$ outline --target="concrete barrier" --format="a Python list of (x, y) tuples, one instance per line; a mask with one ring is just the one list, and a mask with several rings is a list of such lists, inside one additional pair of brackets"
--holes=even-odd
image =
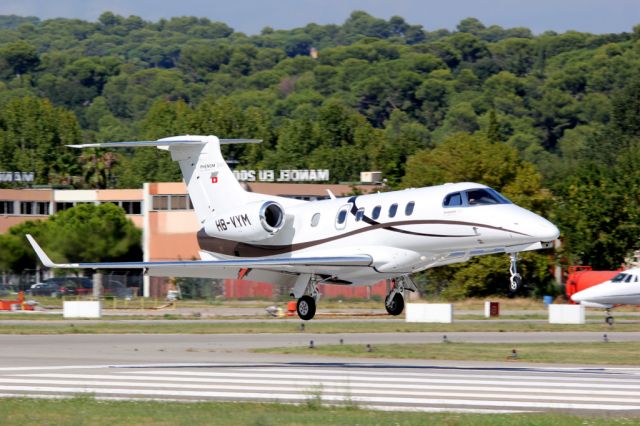
[(453, 323), (453, 304), (436, 304), (414, 303), (410, 303), (406, 305), (406, 322), (438, 323)]
[(549, 323), (554, 324), (585, 324), (585, 308), (581, 305), (559, 304), (548, 304), (549, 319)]
[(63, 318), (101, 318), (101, 301), (63, 301)]

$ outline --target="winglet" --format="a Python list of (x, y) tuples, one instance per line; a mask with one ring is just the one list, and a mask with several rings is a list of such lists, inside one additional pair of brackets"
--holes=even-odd
[(26, 234), (27, 238), (37, 255), (42, 264), (46, 267), (51, 268), (56, 267), (56, 264), (52, 262), (48, 256), (36, 241), (30, 234)]
[(333, 193), (330, 189), (327, 188), (326, 191), (328, 194), (331, 200), (332, 199), (336, 199), (335, 195)]

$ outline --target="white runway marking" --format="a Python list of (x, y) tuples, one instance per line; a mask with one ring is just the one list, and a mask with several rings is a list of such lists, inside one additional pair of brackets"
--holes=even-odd
[(195, 401), (218, 400), (299, 403), (318, 398), (327, 404), (354, 404), (368, 408), (403, 411), (512, 412), (561, 410), (594, 411), (640, 411), (640, 380), (627, 370), (539, 369), (510, 369), (414, 368), (387, 365), (380, 369), (370, 365), (338, 367), (334, 365), (304, 365), (244, 366), (237, 364), (161, 365), (117, 367), (103, 365), (85, 366), (29, 367), (14, 369), (0, 369), (0, 397), (25, 396), (45, 398), (88, 393), (100, 399), (149, 399), (167, 401)]
[[(56, 380), (21, 378), (17, 378), (13, 380), (0, 379), (0, 388), (7, 383), (11, 383), (39, 385), (68, 385), (92, 387), (112, 386), (129, 388), (134, 387), (146, 387), (172, 389), (200, 389), (204, 390), (220, 388), (227, 390), (240, 391), (251, 391), (258, 390), (266, 392), (279, 392), (295, 390), (311, 393), (317, 390), (311, 387), (306, 387), (300, 383), (293, 387), (283, 388), (282, 383), (277, 386), (271, 385), (238, 385), (225, 383), (216, 385), (173, 383), (148, 383), (102, 380), (98, 381), (88, 380)], [(478, 396), (476, 387), (473, 392), (461, 392), (444, 389), (437, 390), (433, 389), (419, 391), (407, 389), (396, 391), (385, 389), (371, 389), (369, 384), (368, 388), (360, 391), (369, 395), (408, 396), (440, 396), (474, 398)], [(612, 397), (603, 397), (565, 395), (561, 398), (565, 401), (588, 402), (604, 402), (640, 404), (640, 393), (634, 393), (635, 399), (621, 392), (607, 393)], [(545, 392), (545, 389), (533, 389), (524, 395), (514, 395), (510, 389), (503, 389), (487, 388), (495, 392), (482, 391), (482, 398), (500, 398), (516, 400), (532, 399), (531, 392)], [(327, 394), (344, 394), (351, 395), (353, 388), (350, 384), (334, 385), (328, 385), (322, 381), (321, 392), (323, 396)], [(625, 395), (624, 399), (613, 395)]]

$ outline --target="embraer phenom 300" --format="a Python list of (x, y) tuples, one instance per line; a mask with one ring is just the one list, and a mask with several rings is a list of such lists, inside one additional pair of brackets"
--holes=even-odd
[(547, 220), (512, 203), (495, 190), (477, 183), (460, 183), (390, 192), (314, 201), (306, 201), (248, 192), (242, 188), (223, 158), (220, 149), (220, 144), (258, 142), (254, 140), (226, 140), (211, 136), (177, 136), (146, 142), (117, 142), (71, 146), (76, 148), (137, 147), (154, 146), (169, 152), (173, 160), (179, 163), (201, 228), (197, 235), (201, 260), (184, 261), (54, 264), (30, 235), (28, 237), (43, 264), (48, 267), (106, 269), (143, 268), (151, 276), (238, 278), (290, 285), (292, 296), (296, 298), (298, 315), (305, 321), (313, 318), (319, 296), (317, 284), (354, 285), (371, 285), (385, 278), (394, 283), (385, 301), (386, 310), (393, 315), (399, 315), (404, 307), (404, 290), (415, 290), (410, 274), (430, 268), (465, 261), (474, 256), (507, 252), (511, 257), (511, 285), (514, 290), (522, 281), (516, 270), (517, 252), (548, 248), (559, 235), (558, 229)]

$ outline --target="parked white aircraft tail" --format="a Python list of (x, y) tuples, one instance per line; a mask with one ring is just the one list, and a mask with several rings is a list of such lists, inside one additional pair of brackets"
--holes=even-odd
[(311, 202), (248, 192), (244, 191), (223, 159), (220, 150), (220, 143), (258, 142), (254, 140), (226, 140), (211, 136), (177, 136), (146, 142), (120, 142), (78, 145), (72, 147), (126, 147), (155, 146), (169, 151), (173, 160), (179, 163), (201, 227), (198, 236), (201, 261), (98, 263), (53, 263), (30, 235), (30, 241), (43, 264), (48, 267), (101, 269), (142, 268), (151, 276), (171, 276), (236, 278), (287, 284), (292, 287), (291, 295), (298, 300), (298, 315), (306, 321), (314, 316), (318, 297), (317, 284), (354, 285), (370, 285), (386, 278), (394, 283), (385, 301), (385, 307), (390, 314), (399, 315), (404, 307), (404, 290), (416, 290), (408, 275), (428, 268), (465, 261), (474, 256), (507, 252), (511, 257), (511, 288), (517, 287), (521, 280), (515, 266), (517, 252), (549, 248), (559, 234), (558, 229), (545, 219), (512, 203), (493, 189), (477, 183), (447, 184), (431, 187), (315, 201)]

